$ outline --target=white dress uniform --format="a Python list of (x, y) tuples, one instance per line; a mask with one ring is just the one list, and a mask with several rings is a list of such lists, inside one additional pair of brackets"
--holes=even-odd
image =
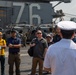
[[(50, 75), (76, 75), (76, 44), (70, 39), (61, 39), (60, 41), (50, 46), (49, 47), (46, 53), (44, 61), (44, 68), (51, 68), (51, 72), (52, 74)], [(71, 23), (69, 22), (68, 21), (68, 25), (64, 26), (62, 23), (63, 26), (59, 27), (62, 29), (63, 28), (65, 30), (71, 30), (76, 29), (76, 28), (75, 24), (76, 25), (75, 23)], [(75, 27), (70, 27), (68, 29), (69, 23)], [(67, 23), (63, 22), (66, 24), (67, 24)]]
[(76, 75), (76, 45), (72, 40), (62, 39), (61, 41), (54, 44), (55, 45), (50, 46), (46, 54), (44, 63), (44, 67), (49, 68), (51, 68), (52, 72), (52, 75)]

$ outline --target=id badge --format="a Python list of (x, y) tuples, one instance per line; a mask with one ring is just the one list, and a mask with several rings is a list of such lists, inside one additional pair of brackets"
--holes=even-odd
[(0, 45), (0, 49), (1, 51), (1, 47)]

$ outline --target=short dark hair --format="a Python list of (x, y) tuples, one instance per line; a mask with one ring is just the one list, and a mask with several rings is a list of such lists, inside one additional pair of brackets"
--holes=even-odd
[(62, 30), (61, 28), (61, 33), (63, 37), (63, 38), (67, 39), (71, 39), (72, 35), (74, 34), (75, 30)]
[(16, 31), (15, 30), (11, 30), (11, 33), (16, 33)]

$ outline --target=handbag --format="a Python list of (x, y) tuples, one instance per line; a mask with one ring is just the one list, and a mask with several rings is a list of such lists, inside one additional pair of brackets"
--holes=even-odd
[(30, 47), (28, 50), (28, 52), (29, 56), (33, 57), (34, 47)]

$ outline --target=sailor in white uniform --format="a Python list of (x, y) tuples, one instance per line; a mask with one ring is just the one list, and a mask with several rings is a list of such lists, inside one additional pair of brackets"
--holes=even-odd
[(44, 70), (51, 71), (51, 75), (76, 75), (76, 44), (71, 40), (74, 36), (75, 31), (76, 27), (76, 23), (75, 23), (71, 21), (62, 21), (58, 23), (57, 26), (61, 29), (60, 33), (62, 33), (60, 35), (62, 38), (60, 41), (50, 46), (49, 47), (46, 53), (44, 61)]

